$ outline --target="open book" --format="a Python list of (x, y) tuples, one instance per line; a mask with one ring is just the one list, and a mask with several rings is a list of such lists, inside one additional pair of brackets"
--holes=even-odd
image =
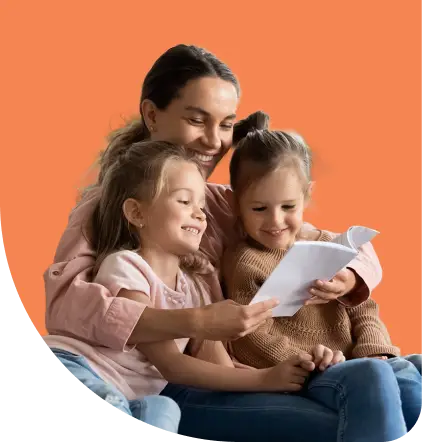
[(298, 311), (311, 296), (308, 290), (314, 284), (317, 279), (324, 280), (330, 280), (342, 269), (348, 265), (358, 254), (358, 248), (376, 236), (379, 232), (365, 227), (353, 226), (344, 233), (334, 238), (331, 242), (317, 241), (296, 241), (258, 291), (252, 300), (251, 304), (274, 297), (280, 301), (279, 305), (273, 309), (273, 317), (292, 316)]

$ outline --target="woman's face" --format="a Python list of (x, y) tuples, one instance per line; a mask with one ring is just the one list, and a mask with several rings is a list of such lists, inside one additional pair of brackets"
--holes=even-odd
[(159, 110), (154, 107), (143, 109), (147, 116), (146, 120), (151, 122), (154, 129), (151, 133), (151, 139), (167, 141), (182, 145), (193, 151), (205, 170), (208, 178), (218, 163), (231, 147), (234, 122), (239, 99), (234, 84), (219, 78), (205, 77), (191, 81), (179, 92), (179, 96), (174, 99), (165, 110)]

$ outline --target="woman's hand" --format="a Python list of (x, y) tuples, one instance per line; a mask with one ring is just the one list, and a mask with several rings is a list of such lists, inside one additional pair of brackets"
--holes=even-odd
[(302, 353), (290, 358), (282, 362), (271, 368), (259, 370), (263, 376), (263, 391), (275, 391), (292, 392), (301, 390), (309, 374), (315, 369), (315, 365), (310, 354)]
[(202, 308), (200, 312), (197, 327), (198, 334), (201, 339), (208, 340), (228, 341), (240, 338), (254, 331), (268, 319), (272, 317), (272, 308), (279, 304), (279, 300), (271, 299), (250, 305), (241, 305), (231, 300), (227, 300), (208, 305)]
[(323, 371), (330, 366), (340, 363), (345, 361), (345, 358), (342, 352), (337, 350), (333, 351), (327, 347), (320, 344), (314, 347), (311, 352), (315, 366), (315, 367), (321, 371)]
[(337, 299), (348, 294), (350, 292), (355, 288), (357, 281), (356, 275), (351, 269), (346, 268), (337, 273), (331, 281), (324, 281), (318, 280), (315, 282), (315, 286), (311, 287), (309, 291), (312, 296), (312, 298), (306, 301), (305, 305), (320, 304), (324, 304)]

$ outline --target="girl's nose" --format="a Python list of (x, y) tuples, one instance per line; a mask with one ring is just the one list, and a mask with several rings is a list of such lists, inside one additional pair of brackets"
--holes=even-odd
[(197, 207), (194, 213), (194, 217), (199, 220), (201, 221), (205, 221), (206, 219), (206, 215), (204, 211), (201, 208)]

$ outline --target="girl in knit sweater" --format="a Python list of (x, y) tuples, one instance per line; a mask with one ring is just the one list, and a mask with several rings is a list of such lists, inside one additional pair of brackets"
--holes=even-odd
[[(311, 170), (311, 153), (301, 137), (284, 132), (267, 130), (267, 115), (258, 112), (244, 121), (244, 137), (238, 142), (230, 164), (233, 209), (238, 216), (239, 226), (244, 233), (243, 240), (226, 251), (223, 261), (223, 275), (228, 298), (242, 304), (249, 304), (259, 288), (268, 277), (295, 241), (301, 239), (312, 239), (318, 241), (329, 241), (334, 237), (330, 232), (322, 230), (312, 238), (302, 238), (300, 233), (303, 222), (303, 213), (312, 191)], [(320, 289), (310, 289), (310, 297), (324, 298), (327, 292), (335, 293), (335, 287), (341, 281), (348, 289), (334, 303), (305, 305), (292, 317), (270, 318), (254, 332), (230, 344), (233, 356), (242, 363), (259, 368), (270, 367), (294, 355), (304, 353), (312, 355), (316, 370), (303, 394), (307, 394), (312, 387), (312, 380), (324, 375), (323, 370), (330, 372), (343, 369), (336, 365), (348, 365), (345, 360), (368, 357), (386, 360), (395, 372), (403, 403), (403, 413), (409, 430), (418, 419), (421, 408), (421, 394), (420, 355), (413, 355), (407, 358), (399, 358), (400, 350), (392, 345), (388, 332), (379, 317), (377, 304), (370, 298), (358, 305), (350, 304), (348, 295), (359, 289), (360, 281), (357, 274), (346, 267), (329, 282), (317, 281)], [(255, 129), (248, 132), (248, 125)]]

